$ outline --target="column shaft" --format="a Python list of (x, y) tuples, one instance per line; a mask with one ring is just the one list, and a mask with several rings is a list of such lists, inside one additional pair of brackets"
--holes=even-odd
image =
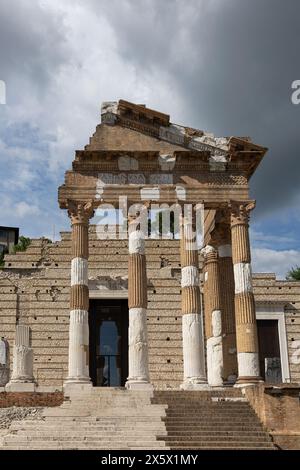
[(88, 278), (88, 229), (89, 219), (93, 213), (92, 203), (83, 204), (71, 202), (69, 204), (69, 215), (71, 219), (72, 230), (71, 245), (72, 260), (71, 261), (71, 278), (70, 301), (69, 349), (69, 358), (68, 375), (66, 383), (77, 383), (79, 384), (90, 383), (89, 370), (89, 336), (88, 315), (89, 301)]
[(223, 386), (223, 356), (222, 333), (221, 297), (218, 258), (218, 252), (211, 246), (206, 246), (202, 251), (205, 257), (204, 280), (204, 294), (205, 316), (205, 329), (207, 353), (207, 376), (208, 384), (212, 386)]
[(130, 389), (147, 389), (152, 387), (149, 381), (148, 341), (147, 326), (147, 285), (146, 262), (144, 236), (141, 230), (130, 230), (129, 224), (129, 251), (128, 274), (128, 294), (129, 316), (129, 375), (125, 386)]
[(249, 215), (250, 210), (254, 207), (254, 203), (242, 204), (234, 202), (231, 205), (232, 252), (233, 261), (235, 288), (235, 307), (236, 329), (236, 336), (238, 359), (238, 371), (239, 375), (237, 384), (255, 383), (260, 380), (257, 329), (256, 322), (254, 298), (252, 286), (251, 261), (248, 227)]
[(223, 355), (223, 372), (224, 380), (229, 383), (235, 383), (237, 376), (237, 363), (236, 340), (235, 315), (235, 305), (234, 300), (235, 296), (234, 283), (234, 279), (231, 244), (227, 244), (218, 246), (219, 260), (219, 265), (221, 292), (222, 329)]
[(184, 374), (184, 379), (181, 388), (186, 389), (195, 389), (201, 387), (201, 384), (206, 383), (203, 337), (203, 323), (201, 310), (199, 278), (198, 250), (197, 245), (196, 236), (193, 232), (192, 224), (182, 222), (180, 246), (181, 258), (181, 267), (182, 307), (182, 326), (183, 348)]

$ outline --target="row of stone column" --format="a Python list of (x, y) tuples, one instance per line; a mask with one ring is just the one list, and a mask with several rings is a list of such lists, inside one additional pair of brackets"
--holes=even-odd
[[(238, 383), (252, 383), (259, 380), (259, 366), (257, 337), (254, 302), (251, 279), (250, 250), (248, 230), (248, 220), (251, 204), (234, 204), (231, 208), (231, 232), (232, 250), (230, 243), (219, 243), (217, 247), (207, 246), (203, 251), (205, 259), (204, 276), (205, 330), (207, 361), (207, 380), (209, 385), (216, 386), (236, 382), (236, 356), (238, 361)], [(92, 204), (70, 205), (69, 210), (72, 226), (71, 298), (69, 344), (69, 371), (67, 383), (90, 383), (88, 359), (89, 355), (88, 304), (89, 300), (88, 283), (88, 222), (93, 213)], [(197, 240), (192, 221), (181, 225), (182, 309), (182, 324), (184, 376), (182, 389), (201, 388), (206, 381), (203, 324), (199, 281)], [(127, 388), (145, 388), (150, 387), (148, 361), (147, 312), (147, 282), (144, 235), (136, 225), (129, 223), (128, 301), (129, 305), (129, 376), (126, 384)]]
[(207, 351), (207, 369), (208, 383), (215, 386), (225, 384), (235, 383), (239, 385), (260, 381), (259, 365), (258, 342), (254, 298), (252, 285), (250, 247), (249, 238), (249, 212), (254, 207), (254, 203), (244, 204), (233, 203), (230, 208), (230, 226), (221, 233), (216, 229), (212, 235), (212, 245), (207, 246), (203, 251), (205, 261), (204, 270), (205, 331)]

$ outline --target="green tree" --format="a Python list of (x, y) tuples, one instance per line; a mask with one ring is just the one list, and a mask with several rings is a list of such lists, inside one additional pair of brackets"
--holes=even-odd
[[(31, 242), (31, 239), (27, 237), (21, 236), (19, 238), (18, 244), (13, 247), (13, 252), (14, 254), (17, 252), (21, 251), (26, 251)], [(7, 248), (0, 253), (0, 268), (4, 267), (5, 266), (5, 262), (4, 257), (8, 252)]]
[[(155, 219), (151, 221), (152, 220), (148, 219), (148, 235), (150, 235), (152, 229), (153, 232), (161, 236), (162, 234), (162, 223), (163, 221), (162, 216), (163, 218), (162, 214), (163, 210), (159, 211), (155, 214)], [(172, 235), (174, 239), (176, 235), (178, 234), (176, 233), (175, 233), (174, 212), (170, 210), (170, 232)]]
[(5, 262), (4, 264), (4, 259), (5, 253), (3, 250), (0, 254), (0, 268), (4, 266)]
[(296, 266), (292, 268), (287, 272), (286, 279), (292, 281), (300, 281), (300, 266)]
[(31, 243), (31, 239), (27, 237), (21, 236), (19, 238), (18, 244), (14, 246), (14, 253), (18, 252), (19, 251), (26, 251), (26, 250), (30, 244)]

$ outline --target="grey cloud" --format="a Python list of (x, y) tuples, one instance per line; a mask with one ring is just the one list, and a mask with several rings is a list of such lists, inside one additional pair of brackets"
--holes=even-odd
[(299, 79), (300, 3), (296, 0), (250, 0), (237, 0), (204, 2), (195, 0), (188, 1), (153, 1), (142, 2), (131, 1), (103, 3), (101, 9), (96, 1), (91, 3), (99, 14), (105, 14), (113, 27), (118, 41), (119, 53), (141, 70), (163, 72), (168, 74), (175, 98), (178, 94), (185, 103), (181, 118), (187, 123), (223, 135), (249, 135), (257, 142), (269, 148), (269, 153), (251, 182), (252, 193), (258, 200), (256, 218), (291, 204), (300, 193), (299, 180), (300, 163), (299, 154), (300, 106), (293, 106), (290, 101), (292, 80)]
[[(94, 119), (91, 103), (105, 99), (134, 99), (135, 90), (121, 86), (125, 83), (145, 85), (145, 103), (170, 114), (173, 121), (201, 128), (219, 135), (249, 135), (257, 142), (270, 148), (268, 154), (251, 182), (252, 194), (259, 201), (254, 214), (256, 219), (296, 204), (300, 198), (298, 145), (300, 106), (292, 106), (290, 99), (292, 81), (299, 78), (300, 4), (298, 0), (151, 0), (67, 0), (60, 3), (56, 0), (38, 1), (12, 0), (0, 3), (0, 79), (7, 81), (9, 98), (13, 105), (24, 112), (24, 121), (36, 118), (34, 126), (41, 124), (42, 132), (56, 133), (55, 124), (65, 132), (58, 134), (56, 152), (63, 151), (67, 157), (58, 159), (64, 167), (73, 159), (73, 142), (80, 140), (87, 141), (86, 128), (82, 124)], [(39, 106), (37, 111), (24, 109), (31, 101), (22, 99), (23, 92), (36, 98)], [(71, 88), (66, 74), (61, 74), (59, 81), (55, 80), (61, 69), (67, 70), (70, 63), (73, 75)], [(91, 36), (90, 47), (79, 48), (82, 42)], [(103, 80), (101, 84), (103, 96), (98, 96), (99, 74)], [(113, 96), (125, 89), (129, 91), (127, 96)], [(83, 70), (76, 74), (77, 64), (83, 64)], [(87, 9), (93, 13), (93, 17), (82, 15)], [(76, 115), (82, 115), (82, 122), (73, 120)], [(84, 90), (82, 99), (78, 100), (79, 90)], [(7, 119), (3, 111), (0, 123)], [(8, 120), (14, 118), (14, 107)], [(55, 116), (47, 121), (47, 113)], [(94, 18), (99, 19), (99, 30)], [(99, 56), (96, 51), (106, 52)], [(91, 75), (93, 80), (84, 80)]]
[(57, 12), (51, 14), (40, 2), (20, 0), (16, 1), (0, 1), (0, 63), (1, 79), (7, 83), (8, 104), (17, 103), (23, 92), (30, 92), (41, 97), (60, 66), (68, 60), (68, 53), (65, 41), (65, 27), (62, 14)]

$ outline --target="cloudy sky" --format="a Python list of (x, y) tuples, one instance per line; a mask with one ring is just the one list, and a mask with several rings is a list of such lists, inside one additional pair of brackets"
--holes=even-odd
[(300, 106), (291, 103), (291, 83), (300, 78), (300, 1), (294, 0), (155, 0), (0, 0), (0, 79), (6, 83), (6, 105), (0, 104), (0, 225), (19, 226), (22, 234), (35, 237), (43, 235), (51, 237), (70, 226), (66, 213), (57, 208), (57, 188), (63, 181), (64, 171), (70, 167), (75, 150), (84, 147), (100, 118), (100, 102), (122, 99), (146, 104), (171, 115), (172, 122), (193, 126), (220, 135), (250, 135), (255, 142), (268, 147), (269, 151), (251, 182), (252, 196), (257, 199), (257, 207), (253, 213), (251, 233), (254, 270), (271, 272), (283, 277), (291, 265), (300, 264), (300, 157), (299, 153), (300, 119)]

